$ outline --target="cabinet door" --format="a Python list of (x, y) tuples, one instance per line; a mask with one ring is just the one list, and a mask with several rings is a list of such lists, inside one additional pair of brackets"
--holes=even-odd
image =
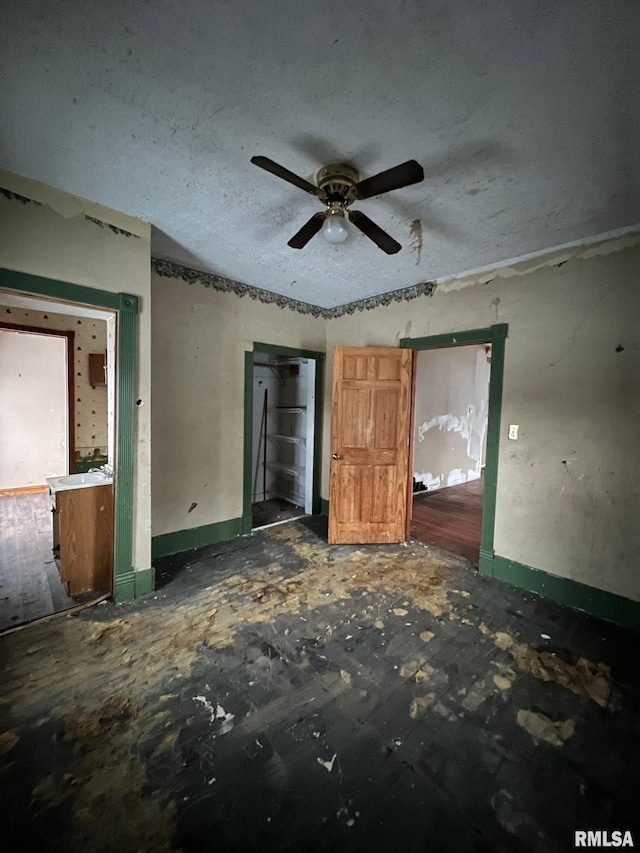
[(69, 583), (69, 594), (73, 596), (83, 592), (110, 588), (113, 570), (113, 485), (67, 490), (58, 493), (57, 498), (60, 515), (61, 575), (64, 581)]
[(89, 353), (89, 382), (92, 387), (107, 386), (107, 352), (102, 353)]

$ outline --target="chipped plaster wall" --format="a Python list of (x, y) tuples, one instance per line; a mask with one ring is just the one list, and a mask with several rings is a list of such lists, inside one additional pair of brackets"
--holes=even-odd
[(214, 289), (159, 275), (152, 272), (153, 325), (152, 347), (153, 373), (153, 536), (188, 529), (240, 517), (243, 509), (244, 354), (257, 342), (321, 351), (325, 350), (326, 328), (324, 320)]
[[(401, 337), (417, 337), (484, 327), (496, 322), (509, 324), (505, 364), (495, 537), (496, 555), (640, 601), (640, 537), (637, 531), (637, 510), (639, 503), (640, 382), (638, 328), (640, 313), (640, 251), (637, 240), (626, 239), (557, 259), (512, 270), (510, 274), (438, 286), (433, 296), (330, 321), (327, 326), (328, 376), (331, 372), (331, 347), (335, 345), (395, 345)], [(325, 388), (325, 448), (329, 441), (330, 385)], [(507, 424), (520, 423), (520, 441), (507, 440)], [(328, 497), (328, 456), (325, 452), (322, 495)]]
[(106, 456), (108, 444), (107, 386), (93, 388), (89, 381), (89, 353), (103, 353), (107, 347), (107, 324), (105, 320), (74, 316), (13, 306), (5, 306), (0, 292), (0, 319), (10, 323), (58, 331), (72, 331), (74, 335), (73, 355), (74, 369), (75, 447), (76, 457), (84, 458), (99, 451), (97, 455)]
[(141, 221), (37, 182), (6, 172), (0, 172), (0, 187), (32, 201), (26, 203), (0, 194), (0, 267), (115, 293), (126, 292), (139, 297), (138, 354), (138, 396), (145, 404), (138, 409), (135, 461), (133, 569), (147, 569), (151, 566), (150, 427), (150, 225)]
[(413, 477), (428, 490), (438, 489), (477, 479), (481, 476), (484, 443), (487, 421), (490, 364), (484, 344), (422, 351), (417, 355)]

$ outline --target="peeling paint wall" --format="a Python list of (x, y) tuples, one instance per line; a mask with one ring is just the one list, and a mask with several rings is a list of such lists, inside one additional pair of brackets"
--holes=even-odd
[[(135, 458), (133, 568), (144, 570), (150, 567), (151, 523), (150, 470), (150, 226), (144, 222), (15, 174), (0, 171), (0, 187), (10, 192), (0, 194), (0, 267), (115, 293), (128, 292), (139, 298), (137, 395), (145, 405), (138, 407)], [(12, 193), (21, 197), (24, 201), (11, 197)]]
[(74, 333), (73, 353), (74, 371), (75, 446), (76, 458), (83, 459), (93, 456), (107, 457), (108, 442), (107, 386), (92, 388), (89, 379), (89, 353), (105, 353), (107, 346), (107, 321), (13, 306), (5, 306), (0, 292), (0, 320), (10, 323), (58, 331), (70, 331)]
[[(636, 520), (640, 503), (640, 385), (638, 324), (640, 316), (640, 248), (620, 240), (590, 251), (588, 256), (561, 258), (556, 266), (536, 264), (537, 269), (449, 290), (438, 287), (433, 296), (370, 311), (363, 317), (344, 317), (327, 323), (327, 348), (329, 360), (332, 345), (388, 346), (404, 335), (408, 322), (415, 337), (486, 327), (494, 323), (508, 323), (496, 509), (495, 553), (508, 559), (640, 601), (640, 537)], [(330, 383), (325, 388), (325, 447), (329, 439)], [(507, 440), (508, 423), (520, 424), (520, 440)], [(328, 497), (328, 460), (325, 452), (322, 495)]]
[[(179, 531), (240, 517), (243, 509), (244, 356), (258, 342), (319, 351), (325, 351), (326, 327), (324, 319), (299, 314), (257, 301), (172, 278), (163, 277), (153, 272), (152, 277), (153, 311), (152, 361), (153, 366), (153, 536)], [(188, 513), (193, 502), (198, 506)]]
[(485, 345), (470, 345), (459, 347), (420, 351), (417, 356), (414, 451), (414, 479), (428, 490), (443, 488), (478, 479), (481, 475), (487, 420), (490, 364)]

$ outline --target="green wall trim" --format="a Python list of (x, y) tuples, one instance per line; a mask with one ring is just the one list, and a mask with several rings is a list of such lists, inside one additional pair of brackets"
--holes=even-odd
[(324, 353), (309, 350), (290, 347), (259, 342), (254, 342), (253, 347), (254, 352), (262, 352), (270, 354), (279, 354), (295, 358), (306, 358), (317, 359), (319, 356), (324, 357)]
[(152, 560), (228, 540), (244, 534), (244, 519), (240, 517), (202, 526), (156, 536), (152, 537)]
[(0, 268), (0, 287), (49, 298), (108, 309), (117, 312), (116, 397), (116, 427), (115, 446), (116, 453), (115, 468), (114, 596), (117, 602), (135, 594), (135, 583), (131, 580), (133, 561), (133, 510), (135, 450), (136, 408), (138, 301), (136, 296), (124, 293), (113, 293), (70, 283)]
[(328, 518), (329, 512), (329, 502), (327, 499), (321, 498), (320, 501), (320, 512), (322, 515), (326, 515)]
[(132, 569), (133, 539), (135, 444), (136, 403), (137, 395), (137, 315), (132, 307), (138, 302), (132, 296), (132, 303), (118, 313), (117, 327), (116, 386), (116, 420), (115, 473), (115, 539), (114, 543), (115, 599), (120, 600), (119, 586), (122, 578)]
[(463, 345), (489, 343), (492, 347), (492, 353), (489, 392), (486, 458), (481, 545), (481, 564), (483, 553), (493, 555), (497, 486), (498, 463), (506, 338), (508, 333), (508, 324), (496, 324), (491, 327), (419, 338), (402, 338), (399, 347), (418, 350), (440, 348)]
[(148, 594), (155, 590), (155, 569), (152, 567), (148, 568), (150, 569), (134, 571), (135, 589), (135, 597), (142, 595)]
[(135, 597), (135, 572), (132, 570), (128, 572), (121, 572), (118, 577), (118, 582), (115, 591), (114, 598), (117, 603), (122, 603), (131, 600)]
[(470, 344), (492, 342), (498, 338), (506, 338), (508, 330), (508, 324), (496, 324), (490, 327), (418, 338), (402, 338), (399, 343), (400, 348), (421, 349), (428, 349)]
[(253, 363), (254, 359), (253, 352), (247, 350), (244, 354), (244, 400), (243, 417), (244, 421), (243, 468), (243, 519), (249, 518), (250, 528), (251, 530), (252, 502), (252, 469), (253, 447)]
[(485, 554), (484, 560), (480, 559), (480, 573), (492, 577), (537, 594), (561, 604), (624, 627), (636, 630), (640, 630), (640, 603), (613, 593), (598, 589), (573, 580), (548, 573), (497, 555), (491, 559)]
[(320, 495), (322, 460), (323, 416), (324, 364), (325, 357), (323, 353), (315, 353), (316, 364), (315, 379), (315, 402), (313, 480), (312, 505), (312, 514), (319, 514), (321, 510), (321, 499)]
[(0, 287), (14, 289), (40, 296), (47, 296), (57, 300), (61, 300), (109, 309), (116, 311), (125, 310), (138, 311), (138, 301), (136, 296), (122, 293), (113, 293), (84, 286), (0, 268)]
[(243, 468), (243, 533), (249, 533), (252, 528), (252, 491), (253, 423), (253, 376), (254, 354), (258, 352), (284, 355), (288, 357), (314, 359), (316, 364), (315, 379), (314, 457), (313, 466), (312, 515), (321, 513), (320, 491), (322, 456), (323, 398), (325, 353), (259, 342), (254, 342), (252, 351), (246, 351), (244, 355), (244, 423)]
[(155, 589), (155, 570), (152, 568), (149, 569), (120, 573), (116, 590), (115, 599), (117, 603), (121, 603), (142, 595), (148, 594)]

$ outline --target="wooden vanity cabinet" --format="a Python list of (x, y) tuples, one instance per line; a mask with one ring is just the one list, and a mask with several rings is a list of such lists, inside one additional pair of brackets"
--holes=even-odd
[(68, 584), (69, 596), (76, 596), (89, 591), (110, 589), (112, 585), (113, 565), (114, 510), (113, 503), (113, 483), (82, 488), (55, 491), (55, 506), (53, 511), (54, 553), (59, 559), (59, 570), (62, 581)]

